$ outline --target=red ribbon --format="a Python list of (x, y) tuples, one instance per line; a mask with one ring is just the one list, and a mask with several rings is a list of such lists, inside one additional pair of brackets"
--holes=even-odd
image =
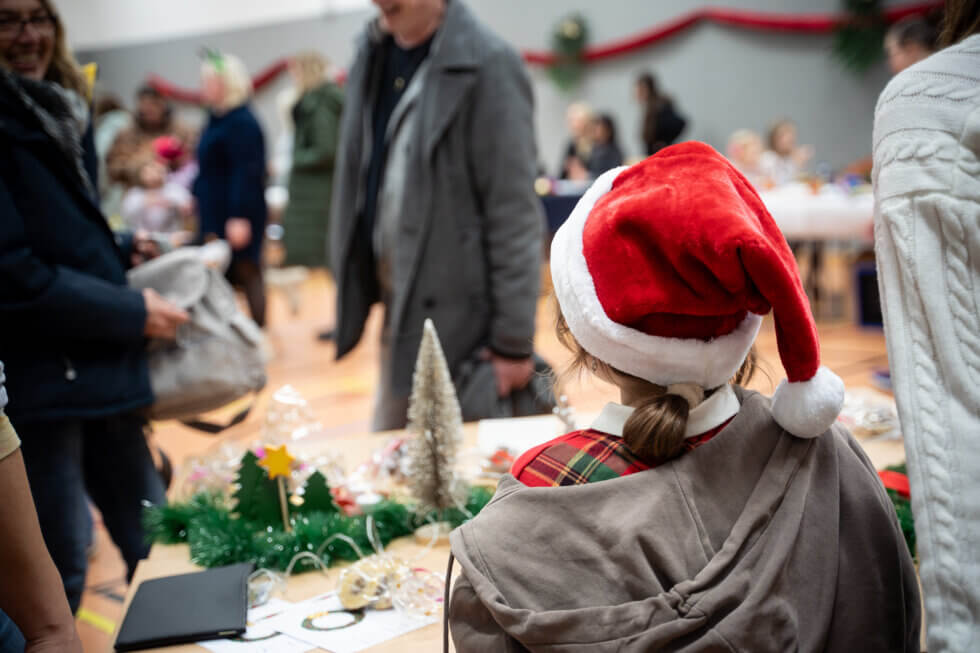
[[(647, 47), (688, 29), (702, 21), (713, 22), (729, 26), (760, 30), (818, 34), (832, 31), (847, 20), (846, 15), (806, 14), (786, 14), (706, 7), (683, 15), (631, 37), (585, 49), (581, 56), (585, 62), (594, 62), (616, 57)], [(884, 19), (890, 23), (912, 15), (918, 15), (943, 6), (942, 1), (931, 1), (889, 8), (884, 11)], [(555, 64), (556, 56), (553, 52), (527, 51), (522, 54), (528, 63), (546, 65)]]
[[(165, 97), (181, 102), (195, 104), (201, 104), (202, 102), (199, 90), (184, 89), (177, 86), (156, 74), (150, 74), (146, 83)], [(253, 89), (257, 92), (267, 85), (288, 68), (288, 59), (279, 59), (252, 78)]]
[[(617, 57), (655, 44), (690, 28), (703, 21), (716, 23), (739, 28), (797, 33), (821, 34), (830, 32), (849, 19), (844, 15), (812, 14), (786, 14), (706, 7), (687, 13), (633, 36), (585, 49), (581, 56), (585, 62), (595, 62)], [(200, 91), (180, 88), (158, 75), (150, 74), (147, 83), (166, 97), (181, 102), (201, 104)], [(930, 1), (889, 8), (884, 11), (884, 19), (890, 23), (912, 15), (919, 15), (943, 6), (943, 1)], [(270, 65), (253, 78), (253, 88), (258, 92), (288, 68), (287, 59), (281, 59)], [(537, 51), (525, 51), (522, 56), (529, 64), (550, 65), (556, 62), (556, 56), (553, 52)], [(342, 83), (345, 76), (342, 72), (338, 83)]]
[(893, 490), (906, 499), (910, 499), (910, 484), (907, 475), (901, 473), (893, 470), (882, 470), (877, 472), (882, 481), (886, 489)]

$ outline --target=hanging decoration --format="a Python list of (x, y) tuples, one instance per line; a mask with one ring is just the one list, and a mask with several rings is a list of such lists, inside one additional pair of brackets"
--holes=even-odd
[[(822, 14), (792, 14), (709, 7), (705, 7), (685, 14), (628, 37), (592, 47), (583, 46), (576, 59), (583, 64), (597, 62), (615, 58), (647, 48), (689, 29), (702, 22), (709, 22), (736, 28), (795, 33), (825, 34), (834, 32), (849, 21), (850, 15)], [(183, 88), (156, 74), (150, 74), (146, 82), (163, 95), (175, 101), (201, 105), (200, 91)], [(932, 0), (885, 8), (881, 13), (885, 22), (889, 24), (911, 15), (920, 15), (943, 6), (943, 1)], [(258, 93), (288, 69), (288, 60), (281, 59), (274, 62), (253, 77), (253, 87)], [(530, 65), (555, 66), (561, 58), (556, 51), (537, 51), (529, 50), (521, 54)], [(337, 83), (343, 85), (347, 75), (342, 71), (336, 78)]]
[(549, 67), (549, 72), (552, 78), (560, 88), (567, 91), (576, 86), (581, 78), (584, 66), (583, 54), (588, 41), (589, 33), (588, 26), (583, 16), (579, 14), (574, 14), (564, 18), (556, 25), (551, 38), (554, 60)]
[[(682, 15), (627, 38), (587, 48), (581, 54), (582, 60), (588, 64), (614, 58), (637, 51), (661, 42), (693, 27), (702, 22), (710, 22), (730, 27), (767, 31), (819, 34), (831, 33), (849, 17), (835, 14), (792, 14), (724, 8), (706, 7)], [(930, 1), (890, 7), (882, 12), (886, 22), (891, 23), (911, 15), (918, 15), (943, 6), (942, 1)], [(555, 63), (556, 59), (554, 52), (526, 51), (522, 54), (528, 63), (549, 66)]]
[(833, 37), (833, 54), (847, 70), (859, 74), (863, 73), (883, 58), (883, 42), (888, 25), (879, 0), (843, 0), (846, 18), (835, 29)]

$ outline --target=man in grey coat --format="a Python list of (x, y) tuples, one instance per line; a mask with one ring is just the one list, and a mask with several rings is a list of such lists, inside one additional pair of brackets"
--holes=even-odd
[[(336, 341), (338, 359), (355, 348), (372, 305), (379, 301), (385, 305), (380, 380), (373, 423), (375, 430), (399, 428), (405, 425), (413, 369), (425, 317), (434, 321), (460, 394), (465, 419), (488, 416), (482, 407), (527, 385), (533, 372), (531, 357), (540, 274), (543, 218), (533, 187), (536, 164), (532, 90), (521, 60), (515, 51), (478, 22), (461, 0), (374, 0), (381, 13), (362, 34), (348, 77), (331, 219), (331, 259), (338, 287)], [(493, 370), (475, 389), (469, 371), (481, 366)]]

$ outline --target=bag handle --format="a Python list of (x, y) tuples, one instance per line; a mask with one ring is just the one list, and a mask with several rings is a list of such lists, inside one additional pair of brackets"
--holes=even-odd
[(253, 393), (252, 400), (245, 406), (231, 417), (225, 424), (199, 419), (180, 420), (184, 425), (210, 435), (217, 435), (230, 428), (243, 422), (247, 417), (254, 406), (257, 398), (257, 393)]

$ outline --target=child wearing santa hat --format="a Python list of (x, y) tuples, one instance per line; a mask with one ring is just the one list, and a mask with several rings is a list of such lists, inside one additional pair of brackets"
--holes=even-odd
[[(522, 455), (501, 482), (493, 500), (475, 519), (452, 533), (452, 552), (463, 568), (446, 611), (457, 651), (559, 651), (742, 650), (919, 651), (920, 603), (914, 568), (889, 499), (862, 449), (836, 420), (844, 397), (842, 380), (820, 364), (816, 330), (791, 251), (752, 186), (726, 159), (702, 143), (685, 143), (665, 149), (633, 167), (613, 169), (599, 177), (555, 236), (550, 265), (560, 313), (559, 334), (572, 346), (577, 363), (621, 387), (622, 404), (608, 404), (591, 428), (557, 438)], [(771, 399), (740, 387), (752, 369), (751, 349), (764, 315), (773, 311), (780, 356), (787, 375)]]

